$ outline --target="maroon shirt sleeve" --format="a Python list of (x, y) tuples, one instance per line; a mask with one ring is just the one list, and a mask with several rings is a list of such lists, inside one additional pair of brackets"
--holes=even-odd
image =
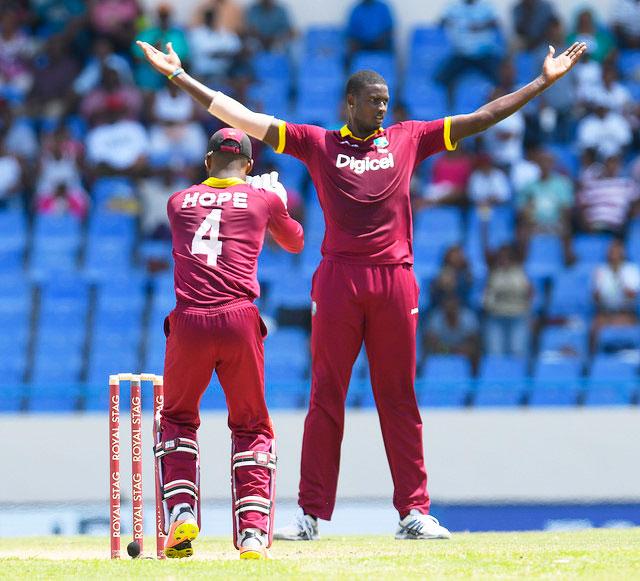
[(409, 121), (399, 124), (403, 125), (417, 142), (417, 161), (420, 162), (428, 157), (445, 150), (450, 150), (455, 149), (455, 145), (450, 143), (450, 118), (431, 121)]
[(319, 141), (323, 139), (327, 131), (323, 128), (318, 126), (302, 124), (289, 123), (282, 122), (283, 124), (280, 129), (280, 139), (278, 148), (276, 150), (277, 153), (286, 153), (304, 161), (311, 153)]
[(304, 238), (302, 226), (290, 216), (281, 199), (275, 193), (265, 190), (267, 204), (269, 208), (269, 219), (268, 228), (274, 239), (282, 248), (289, 252), (296, 253), (301, 252), (304, 246)]

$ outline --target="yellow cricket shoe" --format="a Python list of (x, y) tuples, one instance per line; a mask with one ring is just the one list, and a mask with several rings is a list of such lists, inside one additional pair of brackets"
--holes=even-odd
[(187, 505), (182, 505), (179, 509), (175, 506), (172, 512), (170, 529), (165, 542), (164, 554), (169, 558), (182, 558), (191, 557), (194, 553), (191, 542), (196, 539), (199, 533), (199, 528), (192, 508)]
[(267, 547), (267, 538), (265, 534), (258, 529), (249, 528), (251, 529), (244, 529), (240, 534), (240, 559), (245, 560), (256, 560), (269, 558)]

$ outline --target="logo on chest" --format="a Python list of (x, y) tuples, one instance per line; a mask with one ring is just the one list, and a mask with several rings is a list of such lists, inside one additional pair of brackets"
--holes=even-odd
[(340, 169), (348, 167), (350, 170), (359, 175), (369, 171), (376, 171), (389, 169), (394, 167), (394, 160), (392, 152), (381, 158), (373, 158), (367, 157), (360, 159), (344, 154), (338, 154), (336, 161), (336, 167)]

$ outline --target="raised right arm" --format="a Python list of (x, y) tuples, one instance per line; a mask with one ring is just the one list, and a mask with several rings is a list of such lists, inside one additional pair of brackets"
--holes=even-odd
[(230, 126), (241, 130), (249, 135), (266, 143), (275, 149), (279, 146), (281, 137), (280, 133), (284, 130), (284, 123), (274, 117), (252, 111), (234, 99), (218, 91), (213, 90), (192, 77), (182, 69), (180, 58), (174, 50), (171, 43), (167, 43), (167, 52), (163, 53), (148, 43), (141, 41), (136, 42), (153, 68), (165, 76), (210, 112), (214, 116)]

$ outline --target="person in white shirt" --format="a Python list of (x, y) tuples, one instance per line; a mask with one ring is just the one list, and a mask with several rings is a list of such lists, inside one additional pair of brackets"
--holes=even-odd
[(134, 174), (145, 165), (149, 147), (149, 142), (146, 130), (142, 124), (137, 121), (126, 119), (126, 104), (113, 100), (106, 112), (105, 123), (96, 126), (88, 132), (86, 140), (86, 148), (87, 160), (97, 173), (105, 173)]
[(615, 34), (618, 46), (624, 49), (636, 49), (640, 48), (640, 0), (618, 0), (613, 6), (611, 23)]
[(237, 34), (219, 26), (215, 9), (211, 8), (204, 12), (203, 19), (203, 24), (192, 29), (189, 33), (188, 39), (191, 50), (191, 56), (193, 72), (206, 84), (219, 84), (225, 80), (234, 57), (241, 51), (242, 47), (241, 41)]
[(617, 325), (622, 326), (636, 324), (638, 320), (637, 311), (640, 288), (640, 268), (635, 264), (626, 260), (624, 244), (621, 239), (614, 239), (609, 247), (607, 262), (596, 267), (593, 276), (593, 294), (596, 307), (596, 314), (593, 320), (591, 335), (592, 348), (601, 328), (606, 325)]
[(507, 171), (516, 163), (522, 160), (524, 155), (524, 145), (525, 121), (524, 114), (520, 111), (517, 112), (490, 128), (485, 133), (483, 137), (484, 147), (491, 156), (495, 163)]
[(476, 168), (471, 175), (468, 186), (469, 200), (478, 206), (490, 206), (505, 203), (509, 201), (511, 194), (509, 182), (506, 174), (494, 165), (490, 156), (486, 153), (482, 153), (477, 156)]
[(605, 95), (596, 92), (592, 97), (592, 101), (595, 108), (594, 113), (584, 118), (577, 127), (577, 143), (581, 150), (589, 148), (598, 149), (605, 143), (621, 151), (632, 142), (632, 133), (630, 123), (620, 114), (612, 111)]

